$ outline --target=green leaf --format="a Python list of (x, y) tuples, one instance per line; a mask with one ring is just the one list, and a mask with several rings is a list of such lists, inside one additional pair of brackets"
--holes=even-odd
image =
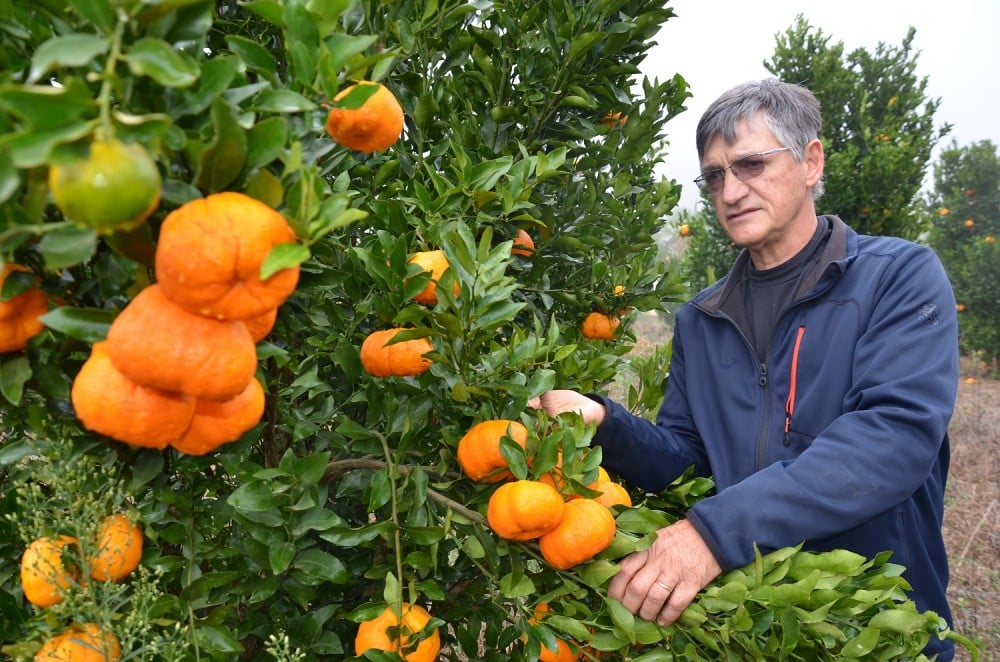
[(110, 325), (114, 319), (115, 313), (109, 310), (93, 308), (79, 308), (63, 306), (52, 310), (40, 317), (40, 321), (48, 327), (78, 340), (91, 344), (105, 339)]
[(200, 70), (197, 64), (165, 41), (151, 37), (144, 37), (133, 43), (125, 54), (124, 58), (133, 73), (138, 76), (148, 76), (164, 87), (181, 88), (190, 86), (198, 80)]
[(273, 113), (291, 113), (312, 111), (317, 108), (316, 103), (298, 93), (285, 89), (263, 90), (255, 100), (253, 106), (255, 110)]
[(87, 20), (99, 28), (103, 32), (110, 33), (114, 24), (115, 16), (114, 12), (107, 0), (67, 0), (67, 4)]
[(310, 548), (300, 553), (293, 562), (293, 567), (299, 570), (318, 584), (325, 582), (340, 584), (347, 583), (352, 577), (341, 560), (333, 555), (316, 548)]
[(294, 543), (288, 541), (279, 544), (270, 546), (268, 552), (269, 565), (273, 574), (282, 574), (287, 570), (295, 556), (296, 552), (296, 547)]
[(247, 134), (247, 148), (246, 165), (248, 169), (258, 168), (269, 164), (283, 153), (287, 136), (287, 120), (282, 117), (271, 117), (256, 124)]
[(931, 612), (922, 613), (901, 608), (892, 608), (877, 612), (868, 623), (869, 627), (908, 635), (912, 635), (936, 621), (938, 617)]
[(212, 106), (211, 112), (214, 140), (200, 153), (198, 170), (195, 177), (195, 185), (207, 194), (223, 190), (237, 178), (245, 166), (247, 153), (247, 140), (246, 135), (238, 123), (229, 104), (219, 98)]
[(534, 582), (527, 575), (520, 573), (510, 573), (501, 578), (500, 583), (500, 589), (502, 594), (508, 598), (521, 598), (533, 595), (536, 591)]
[(339, 33), (335, 33), (326, 37), (324, 41), (329, 59), (329, 67), (335, 71), (341, 70), (352, 56), (363, 52), (376, 43), (378, 39), (377, 35), (350, 35)]
[(239, 57), (250, 70), (269, 75), (273, 77), (277, 70), (277, 63), (272, 54), (265, 48), (253, 40), (237, 35), (227, 35), (226, 42), (230, 50)]
[(274, 246), (261, 265), (260, 278), (266, 280), (281, 270), (297, 266), (309, 259), (310, 252), (307, 246), (294, 243), (287, 243)]
[(849, 659), (860, 659), (870, 654), (878, 644), (880, 636), (880, 630), (870, 627), (865, 627), (858, 635), (846, 643), (841, 650), (842, 657)]
[(105, 53), (109, 46), (107, 39), (91, 34), (77, 34), (53, 37), (40, 45), (34, 53), (27, 81), (33, 84), (54, 69), (61, 67), (80, 67), (86, 65), (99, 55)]
[(86, 261), (94, 254), (97, 246), (97, 237), (95, 231), (71, 227), (65, 227), (46, 233), (40, 241), (38, 247), (45, 261), (46, 269), (55, 270), (76, 265)]
[(267, 511), (276, 508), (278, 504), (278, 500), (273, 492), (271, 484), (261, 480), (251, 480), (237, 488), (227, 499), (227, 503), (238, 511), (250, 513)]
[(92, 114), (97, 107), (92, 95), (85, 82), (72, 76), (60, 87), (41, 85), (8, 85), (0, 87), (0, 107), (23, 119), (29, 126), (54, 132), (64, 130), (66, 126), (78, 124), (77, 119), (84, 115)]
[(244, 649), (234, 634), (229, 630), (221, 626), (207, 625), (198, 625), (195, 630), (195, 636), (201, 646), (209, 650), (216, 651), (222, 653), (241, 653)]
[(605, 36), (605, 32), (595, 31), (591, 31), (579, 35), (571, 42), (567, 59), (567, 64), (573, 61), (602, 40)]
[(466, 187), (473, 190), (492, 190), (499, 179), (508, 172), (513, 164), (513, 156), (504, 156), (496, 159), (468, 166), (463, 173)]
[(30, 363), (26, 357), (20, 356), (0, 363), (0, 392), (8, 402), (16, 406), (20, 404), (24, 385), (32, 376), (32, 371)]

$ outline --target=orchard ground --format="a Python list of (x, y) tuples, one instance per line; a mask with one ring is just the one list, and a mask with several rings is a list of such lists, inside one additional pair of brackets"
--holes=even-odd
[[(951, 565), (950, 602), (955, 620), (955, 631), (978, 642), (981, 660), (1000, 660), (1000, 380), (988, 378), (985, 369), (973, 361), (963, 360), (956, 410), (950, 428), (952, 452), (944, 519), (944, 532)], [(646, 313), (633, 321), (632, 329), (636, 337), (634, 354), (644, 356), (650, 354), (654, 346), (667, 341), (670, 329), (654, 313)], [(955, 660), (962, 662), (971, 658), (960, 648)]]

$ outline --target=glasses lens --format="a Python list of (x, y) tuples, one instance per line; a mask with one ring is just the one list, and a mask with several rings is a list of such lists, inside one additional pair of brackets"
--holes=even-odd
[(718, 169), (702, 173), (702, 174), (696, 181), (702, 188), (714, 193), (721, 189), (725, 174), (724, 170)]
[(756, 177), (762, 174), (765, 166), (763, 155), (751, 155), (742, 158), (732, 163), (730, 167), (734, 175), (739, 179), (744, 180)]

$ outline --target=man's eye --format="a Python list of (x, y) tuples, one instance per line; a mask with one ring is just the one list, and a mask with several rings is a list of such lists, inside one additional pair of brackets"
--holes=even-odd
[(720, 169), (709, 171), (702, 175), (705, 182), (711, 184), (720, 181), (724, 176), (724, 171)]

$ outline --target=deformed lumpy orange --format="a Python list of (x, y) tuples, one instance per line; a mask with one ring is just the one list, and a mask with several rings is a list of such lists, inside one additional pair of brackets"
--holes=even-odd
[(156, 279), (167, 297), (194, 313), (219, 319), (242, 320), (259, 316), (281, 305), (296, 287), (300, 271), (298, 266), (282, 269), (265, 279), (260, 278), (262, 264), (275, 246), (296, 242), (296, 234), (281, 214), (262, 202), (237, 192), (222, 192), (188, 202), (169, 214), (163, 222), (158, 239), (155, 260)]

